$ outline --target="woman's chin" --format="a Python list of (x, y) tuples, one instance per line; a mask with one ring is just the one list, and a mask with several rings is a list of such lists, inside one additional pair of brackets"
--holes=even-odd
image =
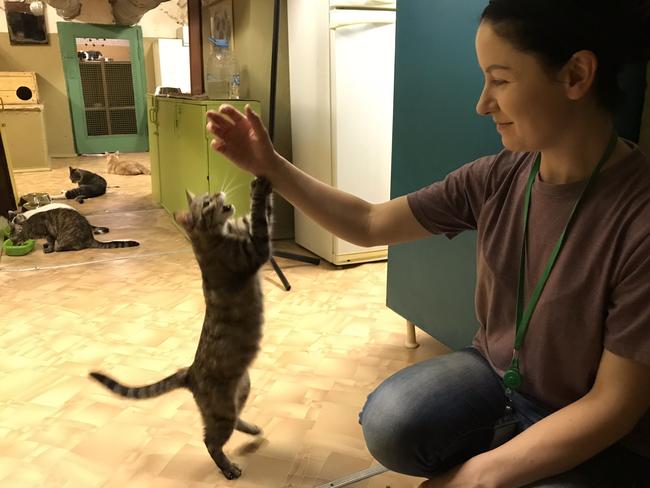
[(527, 152), (525, 145), (511, 137), (505, 136), (502, 135), (501, 139), (503, 147), (508, 150), (514, 152)]

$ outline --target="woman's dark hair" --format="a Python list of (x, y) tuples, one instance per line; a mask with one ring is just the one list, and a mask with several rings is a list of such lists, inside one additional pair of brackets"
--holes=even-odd
[(617, 78), (625, 65), (647, 61), (650, 57), (650, 0), (491, 0), (481, 15), (481, 22), (489, 22), (497, 33), (520, 50), (536, 56), (549, 70), (558, 70), (579, 50), (589, 50), (595, 54), (599, 62), (594, 87), (598, 101), (607, 109), (613, 112), (621, 101), (622, 95)]

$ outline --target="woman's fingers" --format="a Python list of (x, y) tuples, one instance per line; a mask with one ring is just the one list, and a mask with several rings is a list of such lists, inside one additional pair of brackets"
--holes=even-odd
[(212, 140), (210, 144), (211, 144), (212, 149), (218, 152), (223, 152), (224, 146), (224, 142), (220, 139), (216, 138)]
[(265, 134), (266, 130), (260, 118), (253, 110), (250, 105), (247, 104), (245, 107), (246, 115), (250, 123), (254, 130), (257, 135)]
[(246, 118), (234, 107), (230, 105), (226, 104), (222, 104), (218, 109), (218, 113), (226, 116), (232, 120), (235, 125)]
[(211, 111), (206, 114), (208, 119), (207, 128), (210, 132), (215, 133), (218, 131), (223, 133), (223, 132), (228, 130), (234, 126), (231, 120), (224, 116), (215, 112)]

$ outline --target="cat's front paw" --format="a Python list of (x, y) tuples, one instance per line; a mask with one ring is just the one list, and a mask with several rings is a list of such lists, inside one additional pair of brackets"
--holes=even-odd
[(270, 181), (265, 177), (261, 176), (255, 178), (251, 183), (251, 188), (252, 192), (264, 195), (269, 195), (272, 191), (272, 185)]
[(43, 243), (43, 252), (46, 253), (52, 253), (54, 250), (53, 245), (52, 247), (49, 243), (45, 243), (44, 245)]
[(222, 472), (226, 478), (230, 480), (239, 478), (241, 475), (241, 470), (236, 464), (232, 463), (227, 468), (223, 469), (222, 468)]

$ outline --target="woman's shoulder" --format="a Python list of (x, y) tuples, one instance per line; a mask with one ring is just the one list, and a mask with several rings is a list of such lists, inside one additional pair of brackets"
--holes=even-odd
[(473, 170), (477, 172), (483, 180), (486, 192), (486, 196), (492, 195), (502, 189), (508, 189), (519, 180), (522, 174), (524, 179), (528, 174), (528, 170), (538, 154), (531, 152), (519, 152), (503, 149), (498, 153), (491, 155), (482, 157), (469, 164), (473, 166)]

